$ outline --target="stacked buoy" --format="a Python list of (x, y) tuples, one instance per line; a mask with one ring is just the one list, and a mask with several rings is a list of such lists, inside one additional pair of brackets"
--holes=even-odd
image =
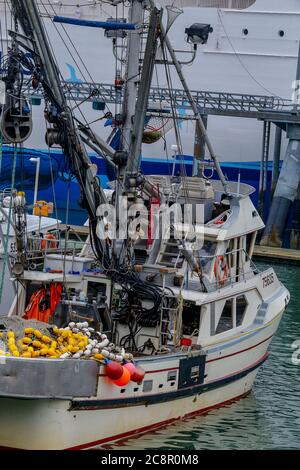
[(116, 361), (118, 363), (122, 363), (125, 361), (132, 361), (134, 357), (130, 354), (127, 354), (123, 348), (118, 347), (113, 343), (111, 343), (106, 335), (96, 331), (92, 328), (90, 328), (87, 322), (82, 323), (70, 323), (63, 334), (75, 338), (81, 335), (88, 340), (85, 347), (73, 355), (74, 358), (78, 358), (83, 356), (87, 358), (91, 358), (93, 357), (100, 360)]
[(88, 338), (82, 334), (76, 336), (65, 330), (60, 330), (57, 328), (53, 328), (53, 335), (49, 336), (34, 328), (25, 328), (23, 336), (18, 340), (14, 331), (7, 332), (6, 337), (6, 344), (7, 352), (1, 351), (7, 356), (30, 358), (48, 358), (53, 359), (70, 357), (76, 354), (81, 349), (79, 348), (85, 349), (88, 344)]
[(130, 381), (134, 382), (139, 383), (143, 382), (145, 375), (145, 371), (131, 362), (128, 362), (123, 365), (112, 361), (107, 363), (106, 368), (106, 374), (108, 378), (112, 380), (114, 384), (120, 387), (126, 386)]
[[(131, 381), (138, 383), (143, 382), (145, 375), (145, 371), (133, 364), (133, 355), (126, 353), (125, 349), (117, 346), (113, 343), (110, 342), (106, 335), (96, 331), (92, 328), (88, 328), (88, 323), (70, 323), (68, 328), (73, 334), (82, 334), (88, 337), (88, 343), (83, 353), (84, 356), (94, 358), (106, 365), (106, 375), (116, 385), (120, 387), (124, 387)], [(76, 353), (73, 357), (77, 358), (79, 353)]]
[(91, 328), (87, 322), (79, 323), (71, 322), (66, 328), (60, 329), (56, 327), (48, 329), (49, 335), (43, 333), (38, 329), (29, 327), (24, 329), (23, 335), (19, 340), (14, 331), (10, 331), (0, 334), (0, 338), (3, 344), (6, 344), (6, 351), (0, 349), (0, 356), (28, 358), (69, 359), (93, 359), (98, 361), (105, 365), (106, 375), (116, 385), (122, 387), (127, 385), (130, 381), (138, 383), (142, 382), (145, 376), (145, 371), (138, 367), (133, 362), (133, 356), (120, 347), (111, 342), (106, 335)]

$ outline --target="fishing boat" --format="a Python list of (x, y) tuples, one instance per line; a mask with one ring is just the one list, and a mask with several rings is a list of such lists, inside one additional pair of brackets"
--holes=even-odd
[[(260, 273), (252, 260), (256, 235), (265, 226), (251, 200), (253, 188), (240, 182), (229, 182), (225, 179), (162, 22), (162, 11), (151, 2), (147, 4), (132, 0), (128, 28), (139, 23), (147, 10), (146, 43), (141, 53), (138, 34), (131, 34), (126, 70), (126, 82), (120, 147), (116, 152), (84, 123), (79, 123), (68, 103), (61, 87), (57, 68), (36, 3), (32, 0), (13, 0), (12, 4), (16, 27), (10, 34), (14, 42), (8, 68), (26, 64), (38, 86), (42, 87), (46, 104), (47, 140), (61, 146), (70, 172), (76, 179), (81, 189), (82, 204), (89, 216), (90, 236), (80, 254), (66, 245), (61, 249), (59, 237), (44, 246), (43, 270), (33, 269), (27, 261), (30, 236), (26, 235), (26, 207), (23, 199), (19, 201), (16, 233), (20, 234), (15, 257), (14, 281), (18, 287), (15, 301), (7, 317), (0, 320), (0, 330), (8, 352), (0, 357), (0, 446), (4, 448), (27, 449), (84, 449), (145, 432), (238, 399), (249, 393), (259, 369), (267, 359), (269, 346), (291, 296), (271, 268)], [(140, 172), (142, 138), (145, 132), (149, 92), (159, 42), (166, 49), (190, 101), (196, 122), (209, 150), (212, 164), (220, 177), (216, 180), (186, 176), (184, 169), (169, 176), (145, 176)], [(96, 170), (89, 159), (83, 142), (101, 149), (117, 176), (109, 191), (104, 191), (99, 182)], [(40, 323), (32, 310), (31, 298), (42, 289), (51, 296), (47, 322)], [(56, 343), (53, 335), (72, 339), (66, 352), (58, 356), (41, 345), (42, 341)], [(82, 340), (82, 331), (86, 336), (86, 349), (79, 352), (74, 346), (73, 337)], [(6, 83), (16, 100), (18, 88), (16, 79)], [(52, 306), (53, 284), (61, 289)], [(115, 372), (121, 367), (124, 374), (117, 379)], [(23, 355), (18, 350), (19, 346), (27, 349)], [(143, 56), (141, 68), (136, 58)], [(178, 129), (175, 112), (173, 125)]]

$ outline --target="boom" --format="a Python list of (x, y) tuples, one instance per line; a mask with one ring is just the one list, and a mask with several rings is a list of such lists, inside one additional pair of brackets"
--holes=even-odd
[[(84, 146), (71, 109), (68, 105), (61, 84), (60, 74), (50, 47), (46, 33), (35, 0), (11, 0), (15, 20), (22, 28), (24, 35), (19, 34), (18, 30), (9, 32), (13, 39), (20, 47), (19, 52), (19, 61), (32, 72), (34, 87), (42, 85), (46, 104), (45, 114), (48, 124), (46, 139), (47, 143), (50, 147), (55, 144), (61, 146), (71, 173), (76, 177), (81, 190), (81, 205), (88, 211), (94, 247), (98, 258), (105, 269), (109, 269), (110, 263), (106, 242), (98, 239), (96, 235), (97, 221), (97, 210), (100, 204), (106, 203), (106, 198), (97, 176), (97, 171), (92, 164)], [(24, 51), (32, 53), (30, 59)]]

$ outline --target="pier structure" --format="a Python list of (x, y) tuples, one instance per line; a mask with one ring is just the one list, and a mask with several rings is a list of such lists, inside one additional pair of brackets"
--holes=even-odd
[[(291, 206), (299, 195), (300, 181), (300, 123), (285, 123), (279, 122), (278, 126), (285, 130), (289, 141), (281, 171), (275, 188), (271, 206), (268, 216), (265, 229), (261, 241), (261, 245), (277, 247), (282, 247), (284, 231), (288, 220)], [(300, 73), (300, 42), (299, 49), (295, 85), (295, 94), (299, 95)], [(298, 100), (299, 96), (296, 97), (292, 111), (297, 115), (298, 109)], [(277, 137), (279, 141), (279, 133)], [(300, 238), (298, 233), (298, 240)]]

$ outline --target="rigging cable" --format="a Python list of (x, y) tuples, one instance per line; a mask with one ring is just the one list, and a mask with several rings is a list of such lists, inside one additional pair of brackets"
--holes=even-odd
[[(88, 76), (92, 83), (92, 84), (96, 86), (95, 82), (89, 70), (81, 56), (78, 51), (66, 28), (63, 24), (60, 24), (61, 28), (64, 32), (68, 39), (76, 54)], [(84, 73), (75, 58), (63, 37), (59, 30), (58, 26), (53, 21), (52, 24), (60, 37), (63, 43), (67, 49), (71, 57), (74, 61), (80, 72), (85, 81), (88, 82)], [(50, 5), (51, 8), (55, 16), (57, 13), (53, 5)], [(49, 14), (47, 9), (42, 0), (41, 3), (45, 9), (48, 14)], [(109, 112), (111, 112), (109, 107), (106, 103), (106, 106)], [(98, 90), (98, 91), (102, 97), (104, 99), (103, 95), (102, 95), (100, 90)]]

